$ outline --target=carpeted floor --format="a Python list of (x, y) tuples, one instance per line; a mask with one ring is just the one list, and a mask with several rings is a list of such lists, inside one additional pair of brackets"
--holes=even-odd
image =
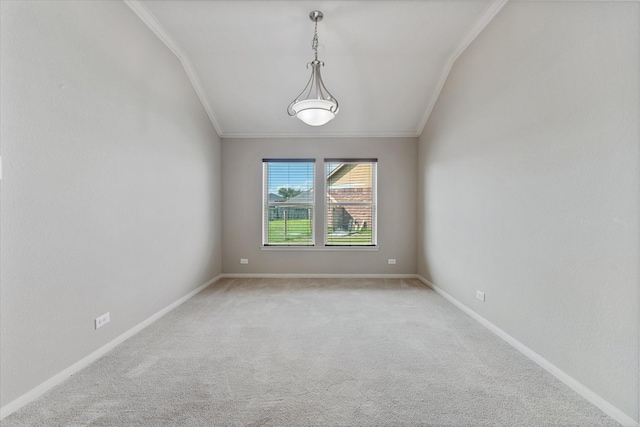
[(269, 426), (614, 426), (619, 424), (417, 280), (353, 279), (222, 279), (31, 404), (3, 420), (1, 426), (202, 426), (206, 425)]

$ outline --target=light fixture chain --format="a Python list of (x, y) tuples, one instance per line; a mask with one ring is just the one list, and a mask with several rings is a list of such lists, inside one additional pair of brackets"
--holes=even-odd
[(317, 20), (315, 21), (315, 25), (314, 36), (312, 42), (312, 48), (314, 51), (315, 55), (315, 59), (317, 62), (318, 56), (318, 51), (317, 53), (318, 44), (317, 25)]

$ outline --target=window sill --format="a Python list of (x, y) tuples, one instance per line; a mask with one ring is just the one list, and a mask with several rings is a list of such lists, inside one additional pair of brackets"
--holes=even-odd
[(312, 251), (329, 252), (333, 251), (338, 252), (375, 252), (379, 251), (379, 246), (309, 246), (283, 246), (261, 246), (260, 249), (264, 251)]

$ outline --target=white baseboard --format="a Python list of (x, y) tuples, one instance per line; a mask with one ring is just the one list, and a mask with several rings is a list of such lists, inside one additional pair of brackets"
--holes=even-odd
[(126, 340), (142, 330), (166, 314), (182, 304), (204, 289), (220, 279), (222, 275), (219, 275), (156, 313), (111, 341), (67, 368), (47, 380), (11, 402), (0, 408), (0, 421), (22, 407), (36, 399), (71, 376), (84, 368)]
[(87, 366), (127, 339), (139, 332), (207, 287), (222, 278), (391, 278), (414, 278), (419, 280), (439, 294), (543, 368), (625, 427), (640, 427), (639, 423), (570, 376), (547, 360), (490, 322), (420, 275), (414, 274), (236, 274), (232, 273), (219, 275), (148, 318), (119, 336), (105, 345), (6, 405), (0, 409), (0, 420), (36, 399), (69, 377)]
[(640, 427), (639, 423), (572, 377), (553, 364), (483, 317), (420, 275), (416, 275), (417, 278), (436, 292), (505, 341), (575, 391), (615, 420), (625, 427)]
[(415, 279), (419, 277), (415, 274), (307, 274), (300, 273), (282, 274), (252, 273), (223, 273), (220, 278), (375, 278), (398, 279)]

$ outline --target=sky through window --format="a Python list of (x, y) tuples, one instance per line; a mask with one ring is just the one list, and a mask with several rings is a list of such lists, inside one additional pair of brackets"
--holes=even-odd
[(313, 186), (313, 173), (314, 163), (270, 163), (270, 169), (268, 185), (269, 193), (278, 194), (279, 188), (291, 188), (303, 191), (310, 190)]

